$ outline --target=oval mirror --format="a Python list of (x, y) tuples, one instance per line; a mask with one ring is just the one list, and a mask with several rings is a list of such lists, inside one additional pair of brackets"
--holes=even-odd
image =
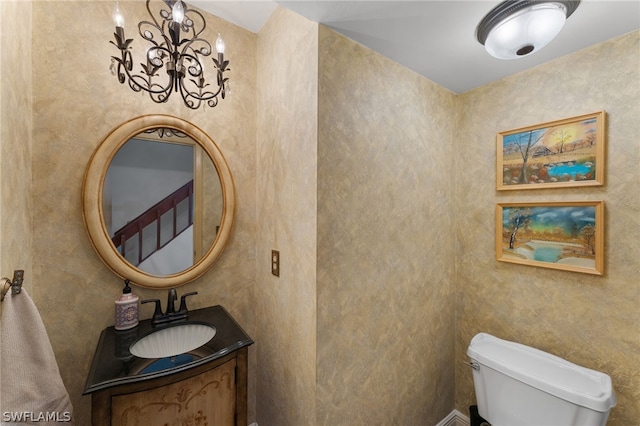
[(219, 148), (205, 132), (187, 121), (169, 115), (149, 115), (135, 118), (115, 128), (96, 148), (85, 170), (82, 192), (83, 214), (85, 226), (93, 247), (104, 262), (115, 274), (140, 286), (151, 288), (168, 288), (182, 285), (194, 280), (208, 270), (222, 252), (230, 236), (235, 206), (234, 186), (229, 168)]

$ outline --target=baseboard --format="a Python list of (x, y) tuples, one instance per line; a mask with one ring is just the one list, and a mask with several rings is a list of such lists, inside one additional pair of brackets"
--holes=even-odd
[[(437, 424), (436, 426), (469, 426), (470, 422), (469, 418), (457, 410), (453, 410), (450, 414)], [(258, 426), (258, 423), (255, 422), (247, 426)]]
[(457, 410), (453, 410), (453, 411), (437, 424), (436, 426), (470, 426), (470, 419), (466, 416)]

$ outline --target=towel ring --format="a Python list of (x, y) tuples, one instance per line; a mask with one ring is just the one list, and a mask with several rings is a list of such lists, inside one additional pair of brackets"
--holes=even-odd
[(5, 277), (1, 278), (2, 284), (2, 288), (0, 297), (0, 301), (3, 301), (10, 288), (11, 290), (11, 294), (15, 295), (20, 293), (22, 289), (22, 285), (24, 274), (24, 270), (15, 270), (14, 272), (13, 281)]

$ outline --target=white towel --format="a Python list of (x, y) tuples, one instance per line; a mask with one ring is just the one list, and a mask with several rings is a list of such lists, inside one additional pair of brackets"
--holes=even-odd
[(7, 294), (2, 304), (2, 317), (0, 323), (0, 397), (0, 425), (54, 425), (71, 424), (72, 407), (68, 393), (63, 383), (49, 338), (39, 313), (33, 301), (23, 288), (21, 293), (15, 295)]

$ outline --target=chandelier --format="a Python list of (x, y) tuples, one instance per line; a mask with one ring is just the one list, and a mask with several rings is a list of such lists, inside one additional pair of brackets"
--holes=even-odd
[(115, 41), (109, 41), (120, 50), (120, 57), (112, 56), (111, 71), (121, 84), (127, 83), (134, 92), (146, 91), (155, 103), (166, 103), (173, 92), (179, 92), (186, 106), (194, 110), (204, 105), (215, 107), (218, 103), (219, 97), (223, 99), (230, 91), (228, 78), (223, 77), (228, 69), (229, 61), (224, 59), (225, 44), (219, 34), (216, 42), (217, 58), (211, 57), (216, 76), (215, 86), (205, 79), (205, 59), (212, 54), (211, 44), (201, 36), (207, 24), (201, 13), (188, 7), (182, 0), (171, 0), (153, 1), (157, 16), (152, 13), (151, 0), (146, 0), (146, 6), (150, 19), (138, 23), (138, 31), (140, 36), (149, 43), (145, 61), (141, 63), (139, 73), (133, 72), (133, 60), (131, 50), (132, 39), (126, 39), (124, 33), (124, 17), (117, 2), (113, 11), (113, 18), (115, 25)]

